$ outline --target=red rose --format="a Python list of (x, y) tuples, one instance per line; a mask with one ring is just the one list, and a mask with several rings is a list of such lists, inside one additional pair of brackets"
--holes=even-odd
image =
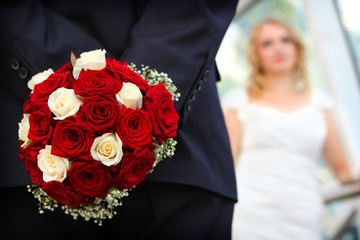
[(75, 192), (69, 190), (63, 183), (56, 181), (52, 181), (48, 182), (44, 182), (44, 184), (42, 188), (41, 188), (47, 195), (55, 200), (61, 204), (64, 204), (69, 206), (73, 208), (78, 208), (79, 204), (78, 198)]
[(28, 137), (29, 139), (40, 142), (44, 145), (48, 145), (51, 143), (53, 130), (56, 124), (56, 122), (52, 117), (52, 113), (49, 108), (47, 104), (48, 103), (41, 102), (37, 102), (39, 103), (35, 103), (32, 107), (33, 112), (30, 115), (29, 119), (30, 127)]
[(153, 169), (153, 165), (156, 160), (153, 153), (147, 148), (136, 154), (132, 152), (125, 152), (121, 161), (117, 166), (118, 167), (118, 171), (115, 178), (115, 183), (116, 187), (120, 190), (127, 189), (131, 189), (135, 186), (142, 182), (148, 172)]
[(54, 131), (53, 135), (52, 148), (51, 153), (55, 155), (75, 160), (77, 160), (83, 156), (89, 155), (92, 143), (92, 139), (86, 131), (82, 127), (76, 123), (76, 119), (73, 117), (69, 117), (64, 120), (58, 122)]
[(74, 162), (73, 166), (68, 170), (68, 176), (70, 183), (74, 188), (78, 192), (86, 196), (93, 197), (98, 197), (102, 199), (105, 199), (113, 183), (113, 179), (112, 175), (107, 167), (100, 162), (94, 160), (89, 162)]
[(120, 80), (122, 82), (129, 82), (135, 84), (141, 91), (146, 92), (147, 90), (150, 86), (145, 79), (144, 79), (135, 72), (128, 67), (127, 68), (127, 64), (123, 63), (120, 62), (114, 59), (107, 59), (107, 65), (106, 70), (110, 72), (115, 78)]
[(121, 110), (119, 103), (114, 99), (110, 97), (92, 96), (94, 97), (85, 97), (82, 106), (78, 112), (77, 115), (78, 124), (83, 128), (92, 133), (97, 135), (101, 135), (107, 132), (113, 132), (115, 128), (116, 123), (119, 113)]
[(74, 186), (69, 185), (70, 183), (69, 184), (66, 180), (65, 183), (65, 188), (67, 192), (68, 196), (69, 203), (68, 205), (73, 208), (76, 206), (76, 208), (81, 204), (85, 206), (87, 206), (95, 200), (95, 198), (93, 197), (86, 196), (78, 192), (77, 193), (73, 187)]
[(154, 134), (161, 145), (162, 141), (167, 138), (173, 138), (177, 136), (176, 131), (178, 127), (178, 123), (179, 117), (175, 109), (173, 100), (171, 95), (162, 83), (159, 84), (149, 89), (144, 100), (144, 105), (146, 110), (150, 116), (150, 120), (152, 124)]
[(123, 67), (127, 67), (129, 65), (127, 61), (123, 62), (123, 63), (116, 59), (106, 59), (106, 67), (111, 69)]
[(120, 68), (121, 69), (128, 66), (128, 62), (127, 61), (123, 62), (123, 63), (115, 59), (106, 59), (106, 71), (107, 71), (113, 76), (120, 81), (123, 81), (121, 77), (120, 78), (121, 74)]
[(121, 139), (123, 144), (123, 148), (128, 148), (137, 151), (145, 147), (150, 145), (152, 142), (152, 128), (148, 113), (142, 110), (134, 110), (130, 108), (126, 108), (121, 112), (119, 120), (117, 124), (116, 131)]
[(67, 192), (64, 186), (61, 182), (55, 181), (51, 181), (49, 182), (45, 182), (43, 187), (41, 189), (46, 192), (47, 195), (54, 199), (59, 203), (68, 205), (69, 203)]
[(33, 103), (32, 105), (31, 99), (28, 99), (23, 105), (23, 113), (25, 114), (29, 114), (33, 111), (32, 109)]
[(54, 73), (50, 75), (47, 79), (40, 83), (35, 85), (34, 90), (34, 91), (31, 95), (30, 93), (31, 101), (36, 102), (42, 101), (43, 102), (47, 102), (48, 99), (50, 94), (59, 88), (63, 87), (66, 88), (72, 88), (72, 87), (74, 80), (71, 72), (64, 72), (60, 73)]
[(72, 75), (73, 67), (71, 62), (70, 62), (66, 64), (62, 66), (62, 67), (55, 71), (55, 73), (59, 73), (70, 72)]
[[(40, 150), (45, 148), (45, 146), (38, 142), (34, 141), (33, 141), (25, 148), (20, 147), (19, 156), (24, 163), (25, 167), (29, 173), (31, 178), (32, 182), (38, 186), (41, 186), (43, 183), (43, 179), (42, 172), (38, 167), (38, 162), (37, 157), (39, 153)], [(20, 141), (20, 145), (24, 142)]]
[(85, 70), (87, 71), (82, 71), (79, 77), (75, 82), (73, 86), (75, 93), (84, 97), (89, 97), (97, 95), (104, 96), (104, 95), (109, 96), (113, 96), (120, 91), (122, 86), (122, 82), (117, 80), (104, 70)]

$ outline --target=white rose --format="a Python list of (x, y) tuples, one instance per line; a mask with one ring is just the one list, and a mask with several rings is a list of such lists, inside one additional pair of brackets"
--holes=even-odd
[(38, 161), (38, 165), (39, 169), (43, 172), (43, 179), (45, 182), (54, 181), (58, 181), (63, 182), (67, 175), (67, 169), (68, 171), (70, 165), (68, 159), (54, 155), (51, 154), (51, 146), (46, 144), (45, 149), (40, 150), (38, 157), (37, 156)]
[(106, 133), (101, 136), (96, 138), (91, 148), (91, 154), (94, 159), (102, 162), (104, 165), (109, 166), (118, 164), (121, 160), (123, 155), (122, 146), (122, 142), (118, 135), (113, 133)]
[(30, 127), (29, 120), (29, 118), (30, 114), (23, 114), (23, 117), (20, 123), (19, 124), (19, 131), (18, 129), (19, 140), (26, 141), (28, 140), (28, 135)]
[(19, 127), (18, 133), (19, 139), (20, 140), (24, 141), (24, 142), (21, 146), (21, 147), (25, 147), (30, 144), (31, 140), (29, 139), (28, 138), (29, 128), (30, 130), (29, 118), (30, 114), (23, 114), (23, 117), (20, 123), (18, 123)]
[(84, 69), (85, 71), (89, 69), (92, 70), (100, 70), (106, 67), (106, 60), (105, 55), (106, 51), (98, 49), (80, 54), (80, 58), (77, 59), (75, 65), (73, 69), (73, 75), (76, 80), (80, 74), (81, 70)]
[(143, 101), (143, 97), (140, 90), (135, 84), (131, 83), (126, 83), (124, 82), (121, 90), (115, 95), (118, 102), (119, 102), (129, 108), (131, 108), (135, 110), (141, 109)]
[(73, 89), (60, 88), (50, 94), (48, 101), (48, 105), (50, 109), (54, 114), (56, 117), (53, 118), (56, 120), (62, 120), (69, 116), (75, 116), (80, 107), (82, 103), (81, 97), (80, 97), (75, 94)]
[(27, 85), (28, 85), (29, 89), (34, 90), (35, 85), (40, 83), (47, 79), (50, 75), (54, 73), (54, 72), (50, 67), (49, 69), (39, 73), (33, 76), (30, 81), (29, 81)]

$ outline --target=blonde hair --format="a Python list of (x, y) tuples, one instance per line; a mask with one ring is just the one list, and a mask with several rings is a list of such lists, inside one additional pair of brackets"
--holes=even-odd
[(263, 26), (270, 24), (280, 26), (284, 28), (289, 34), (290, 39), (294, 44), (297, 50), (297, 60), (293, 72), (295, 81), (298, 81), (302, 86), (302, 91), (308, 91), (310, 87), (305, 64), (305, 48), (301, 40), (295, 33), (291, 28), (282, 21), (274, 18), (269, 18), (264, 20), (258, 24), (252, 29), (249, 40), (248, 52), (247, 56), (252, 68), (249, 76), (247, 90), (251, 96), (260, 96), (264, 92), (265, 88), (263, 84), (264, 78), (264, 73), (262, 69), (261, 69), (259, 57), (257, 53), (257, 42), (258, 38)]

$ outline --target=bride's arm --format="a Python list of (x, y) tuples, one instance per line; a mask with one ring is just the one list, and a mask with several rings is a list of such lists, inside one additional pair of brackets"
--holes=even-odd
[(236, 110), (226, 110), (224, 114), (225, 120), (226, 125), (229, 137), (231, 148), (233, 157), (235, 164), (240, 152), (241, 127), (241, 126), (240, 122), (237, 117), (237, 113), (238, 114)]
[(337, 131), (333, 117), (330, 111), (326, 111), (325, 114), (327, 126), (327, 135), (324, 146), (323, 153), (328, 163), (332, 169), (335, 175), (340, 182), (344, 184), (350, 183), (356, 181), (350, 162), (346, 158), (344, 150), (339, 136)]

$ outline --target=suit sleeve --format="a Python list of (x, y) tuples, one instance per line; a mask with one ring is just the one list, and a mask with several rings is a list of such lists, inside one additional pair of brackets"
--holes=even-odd
[[(27, 81), (35, 74), (43, 71), (49, 68), (57, 69), (66, 63), (70, 62), (70, 53), (72, 50), (76, 53), (87, 51), (99, 48), (104, 48), (102, 44), (90, 35), (83, 31), (66, 19), (50, 10), (45, 8), (43, 2), (36, 0), (28, 1), (5, 1), (1, 3), (0, 10), (0, 27), (3, 32), (0, 36), (0, 44), (2, 56), (0, 60), (1, 65), (0, 74), (5, 77), (0, 79), (0, 86), (19, 100), (24, 101), (28, 98), (29, 90), (27, 87)], [(11, 69), (12, 61), (16, 61), (18, 66)]]
[(184, 111), (185, 106), (190, 97), (192, 90), (206, 70), (215, 66), (215, 58), (218, 48), (228, 26), (234, 15), (237, 2), (220, 0), (216, 1), (184, 0), (160, 1), (162, 0), (149, 0), (146, 5), (142, 14), (137, 23), (132, 30), (130, 37), (128, 46), (121, 58), (122, 61), (134, 62), (138, 66), (143, 64), (156, 69), (160, 72), (166, 72), (171, 77), (178, 89), (181, 95), (180, 100), (174, 104), (177, 111), (181, 117)]

